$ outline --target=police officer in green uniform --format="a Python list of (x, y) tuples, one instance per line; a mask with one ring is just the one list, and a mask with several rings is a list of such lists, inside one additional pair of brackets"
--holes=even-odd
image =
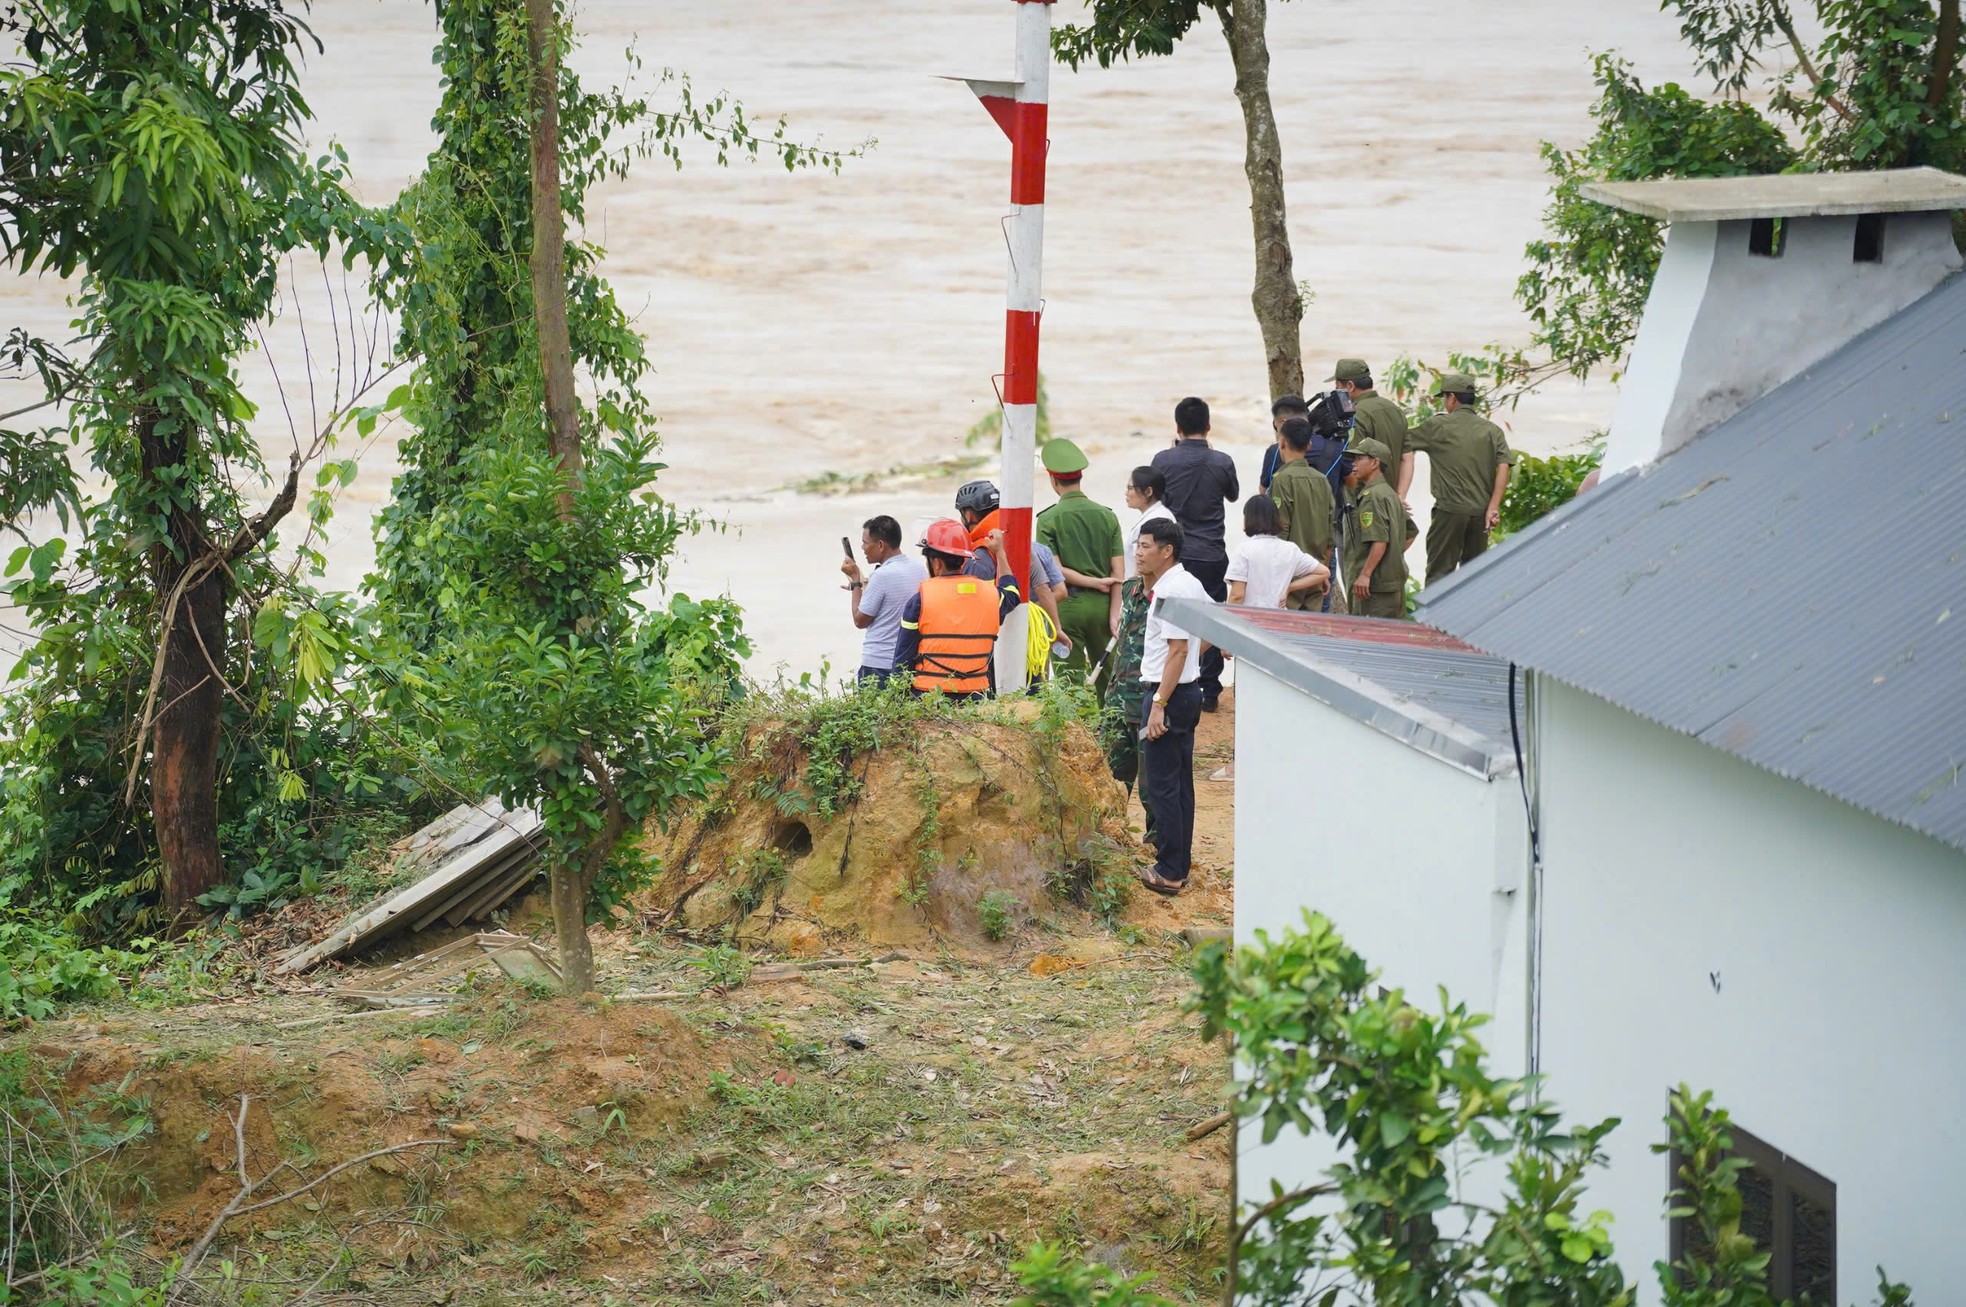
[(1125, 545), (1116, 513), (1086, 497), (1080, 485), (1089, 460), (1072, 441), (1055, 438), (1044, 445), (1041, 459), (1060, 501), (1036, 515), (1036, 537), (1055, 553), (1067, 584), (1067, 596), (1059, 606), (1061, 624), (1073, 647), (1062, 665), (1085, 674), (1099, 661), (1120, 624)]
[(1403, 557), (1407, 542), (1405, 509), (1381, 471), (1391, 460), (1391, 453), (1383, 443), (1372, 437), (1354, 437), (1349, 447), (1353, 462), (1346, 484), (1352, 491), (1354, 505), (1350, 530), (1346, 533), (1343, 572), (1353, 615), (1399, 619), (1405, 617), (1405, 585), (1407, 572)]
[[(1306, 457), (1312, 437), (1311, 424), (1303, 417), (1291, 417), (1280, 425), (1281, 462), (1273, 477), (1269, 492), (1277, 507), (1283, 528), (1281, 535), (1315, 559), (1330, 565), (1335, 541), (1336, 505), (1332, 485), (1326, 475), (1315, 470)], [(1320, 611), (1326, 606), (1324, 593), (1287, 596), (1286, 607)], [(1342, 594), (1331, 593), (1331, 610), (1342, 614), (1346, 611)]]
[(1379, 440), (1389, 451), (1390, 459), (1382, 472), (1402, 501), (1406, 500), (1413, 469), (1413, 455), (1406, 449), (1410, 423), (1406, 412), (1391, 400), (1377, 392), (1369, 368), (1363, 359), (1345, 358), (1337, 361), (1332, 380), (1352, 398), (1355, 408), (1354, 437), (1368, 437)]
[(1496, 526), (1515, 456), (1499, 427), (1475, 413), (1475, 382), (1463, 372), (1442, 374), (1433, 393), (1442, 399), (1442, 410), (1414, 428), (1407, 447), (1428, 454), (1434, 503), (1427, 539), (1427, 582), (1429, 586), (1487, 550), (1489, 533)]

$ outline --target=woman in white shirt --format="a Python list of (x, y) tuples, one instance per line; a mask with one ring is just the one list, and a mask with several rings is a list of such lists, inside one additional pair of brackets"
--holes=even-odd
[(1164, 474), (1151, 466), (1140, 466), (1133, 469), (1125, 491), (1126, 504), (1141, 514), (1126, 532), (1124, 555), (1125, 578), (1136, 576), (1135, 550), (1143, 523), (1154, 518), (1174, 518), (1173, 513), (1163, 502), (1166, 486)]
[(1287, 595), (1319, 593), (1329, 586), (1329, 568), (1281, 536), (1282, 524), (1275, 503), (1267, 495), (1257, 494), (1245, 502), (1244, 529), (1248, 539), (1236, 548), (1226, 571), (1230, 604), (1267, 608), (1282, 607)]

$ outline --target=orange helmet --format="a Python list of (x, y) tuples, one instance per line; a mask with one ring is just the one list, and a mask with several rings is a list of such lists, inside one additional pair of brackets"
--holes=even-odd
[(958, 522), (952, 519), (942, 519), (931, 524), (920, 542), (921, 547), (941, 553), (965, 559), (972, 558), (973, 552), (967, 530)]

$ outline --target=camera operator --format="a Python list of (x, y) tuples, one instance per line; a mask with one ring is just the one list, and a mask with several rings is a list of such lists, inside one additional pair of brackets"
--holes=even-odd
[(1379, 440), (1387, 449), (1391, 458), (1384, 470), (1385, 477), (1410, 513), (1409, 488), (1414, 468), (1414, 456), (1406, 447), (1410, 423), (1408, 414), (1395, 403), (1377, 392), (1368, 366), (1363, 359), (1343, 357), (1335, 366), (1332, 382), (1351, 397), (1356, 413), (1355, 436)]

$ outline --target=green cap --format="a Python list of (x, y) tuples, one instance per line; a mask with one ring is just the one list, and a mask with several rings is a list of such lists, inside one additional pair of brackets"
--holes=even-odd
[(1355, 455), (1366, 456), (1376, 459), (1383, 467), (1391, 462), (1391, 452), (1384, 443), (1374, 437), (1358, 437), (1349, 444), (1349, 452)]
[(1044, 468), (1051, 474), (1070, 475), (1081, 473), (1088, 467), (1088, 459), (1074, 442), (1061, 438), (1048, 441), (1043, 447), (1041, 457)]
[(1336, 363), (1332, 381), (1359, 383), (1369, 380), (1371, 376), (1370, 369), (1364, 360), (1356, 358), (1342, 358)]
[(1432, 394), (1436, 397), (1446, 393), (1458, 393), (1473, 394), (1477, 388), (1473, 378), (1467, 374), (1458, 372), (1440, 374)]

